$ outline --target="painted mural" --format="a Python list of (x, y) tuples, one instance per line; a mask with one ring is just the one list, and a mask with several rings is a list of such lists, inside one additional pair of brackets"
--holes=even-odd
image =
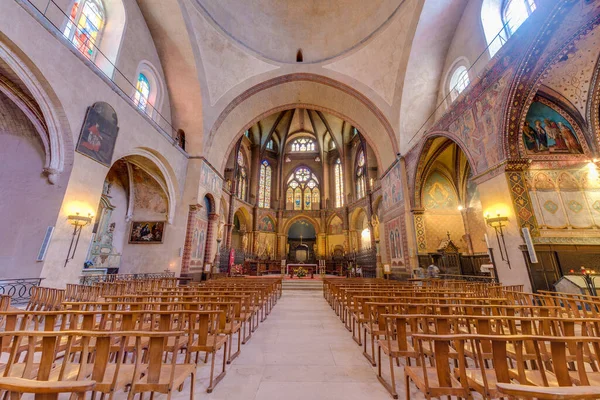
[(258, 222), (258, 229), (259, 231), (268, 232), (274, 232), (275, 230), (275, 225), (272, 218), (268, 216), (263, 216)]
[(587, 166), (581, 169), (561, 170), (533, 170), (526, 173), (527, 186), (538, 225), (542, 236), (564, 236), (564, 229), (571, 229), (570, 236), (590, 236), (590, 230), (600, 225), (600, 182), (596, 173), (591, 174)]
[(526, 154), (531, 155), (570, 154), (583, 154), (583, 149), (572, 124), (562, 115), (550, 106), (552, 104), (539, 97), (530, 107), (522, 127), (522, 138), (523, 144)]
[(158, 214), (166, 214), (168, 210), (168, 201), (164, 192), (154, 178), (140, 168), (134, 165), (132, 167), (134, 171), (133, 177), (134, 181), (134, 209), (142, 209), (149, 210)]
[(429, 175), (423, 189), (423, 204), (426, 210), (456, 210), (458, 206), (458, 199), (455, 191), (452, 185), (448, 179), (438, 171), (435, 171)]
[(386, 241), (389, 258), (392, 266), (405, 266), (404, 253), (404, 247), (402, 234), (403, 230), (402, 222), (400, 216), (386, 223), (385, 226)]
[(396, 207), (402, 203), (403, 199), (402, 181), (401, 170), (401, 166), (399, 162), (397, 162), (382, 179), (383, 207), (386, 211)]
[(200, 185), (215, 195), (220, 197), (221, 189), (223, 186), (223, 180), (203, 159), (200, 172)]
[(341, 219), (337, 216), (335, 216), (331, 221), (329, 226), (328, 233), (334, 235), (338, 235), (343, 233), (343, 223)]

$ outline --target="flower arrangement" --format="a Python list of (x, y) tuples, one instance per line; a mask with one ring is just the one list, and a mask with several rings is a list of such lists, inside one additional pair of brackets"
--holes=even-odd
[(302, 278), (307, 276), (307, 270), (302, 267), (300, 267), (296, 269), (295, 268), (294, 273), (297, 277)]
[(232, 275), (242, 275), (244, 274), (244, 270), (242, 264), (236, 264), (235, 266), (234, 264), (231, 271)]

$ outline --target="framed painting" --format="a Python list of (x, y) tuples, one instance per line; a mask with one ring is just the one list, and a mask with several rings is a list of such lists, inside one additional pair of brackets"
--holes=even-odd
[(132, 244), (154, 244), (163, 242), (165, 226), (165, 221), (132, 221), (129, 243)]
[(110, 167), (118, 133), (118, 122), (116, 113), (112, 107), (108, 104), (103, 102), (97, 102), (87, 109), (76, 150), (80, 153), (108, 167)]

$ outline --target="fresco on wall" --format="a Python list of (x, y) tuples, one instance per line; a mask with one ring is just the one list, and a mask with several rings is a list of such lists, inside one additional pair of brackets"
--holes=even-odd
[(387, 211), (397, 206), (402, 203), (403, 197), (402, 185), (401, 166), (399, 162), (397, 162), (382, 179), (383, 203), (383, 208)]
[(258, 229), (259, 231), (268, 232), (274, 232), (275, 230), (275, 226), (273, 220), (268, 216), (263, 216), (258, 222)]
[(143, 170), (135, 165), (132, 167), (134, 171), (133, 177), (134, 181), (134, 209), (142, 209), (149, 210), (158, 214), (166, 214), (168, 210), (168, 203), (166, 195), (156, 180)]
[(439, 172), (435, 171), (429, 175), (423, 189), (423, 204), (425, 209), (432, 210), (456, 210), (458, 206), (458, 199), (455, 191), (449, 180)]
[[(526, 179), (533, 208), (537, 222), (543, 236), (564, 236), (564, 229), (570, 229), (569, 237), (589, 237), (591, 232), (584, 229), (593, 229), (600, 224), (600, 183), (595, 175), (590, 176), (588, 166), (581, 169), (559, 170), (531, 170), (526, 173)], [(598, 236), (593, 232), (591, 236)]]
[(222, 185), (223, 187), (223, 180), (203, 159), (200, 172), (200, 185), (215, 195), (220, 196)]
[(108, 104), (103, 102), (98, 102), (88, 108), (82, 127), (77, 148), (77, 152), (83, 154), (108, 167), (111, 165), (115, 145), (118, 133), (118, 121), (116, 113), (112, 107)]
[(402, 222), (400, 216), (390, 221), (385, 224), (386, 241), (389, 257), (392, 266), (404, 266), (404, 258), (402, 231), (403, 232), (402, 226)]
[(570, 122), (558, 112), (543, 102), (543, 98), (538, 101), (534, 101), (530, 107), (527, 114), (526, 119), (522, 127), (522, 139), (526, 154), (546, 155), (551, 154), (583, 154), (583, 149), (578, 138), (575, 130)]
[(337, 216), (336, 216), (332, 218), (332, 219), (329, 226), (328, 233), (332, 235), (338, 235), (343, 233), (343, 221)]

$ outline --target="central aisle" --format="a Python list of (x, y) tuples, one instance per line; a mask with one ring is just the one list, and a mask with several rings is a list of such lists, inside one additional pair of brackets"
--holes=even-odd
[(362, 349), (352, 339), (351, 333), (347, 331), (323, 297), (322, 291), (285, 291), (267, 319), (259, 328), (248, 343), (243, 346), (241, 355), (232, 363), (226, 377), (207, 398), (257, 400), (298, 400), (337, 399), (352, 400), (357, 399), (388, 400), (392, 398), (376, 379), (376, 372), (362, 355)]

